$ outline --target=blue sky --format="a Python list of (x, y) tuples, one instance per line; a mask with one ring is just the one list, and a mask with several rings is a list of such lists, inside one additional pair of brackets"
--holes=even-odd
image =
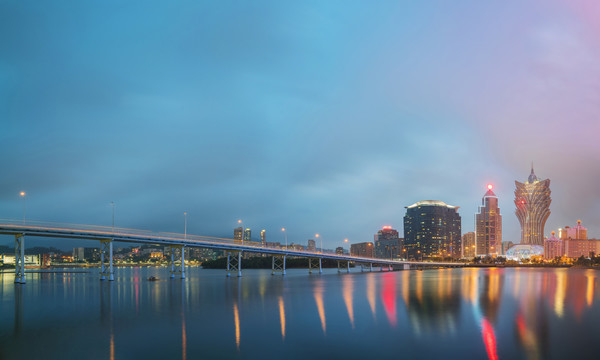
[[(189, 212), (189, 233), (230, 237), (238, 218), (254, 230), (266, 229), (269, 241), (282, 241), (281, 226), (288, 228), (289, 241), (303, 244), (319, 232), (328, 248), (341, 245), (345, 237), (352, 242), (369, 241), (382, 225), (392, 225), (401, 232), (405, 207), (419, 200), (437, 199), (460, 207), (464, 232), (473, 230), (473, 218), (488, 183), (494, 184), (504, 218), (504, 240), (519, 241), (520, 232), (513, 205), (514, 180), (525, 181), (532, 160), (539, 178), (550, 178), (553, 200), (546, 232), (582, 219), (591, 236), (600, 237), (600, 146), (597, 139), (600, 132), (600, 8), (592, 1), (531, 1), (502, 3), (433, 1), (425, 3), (344, 1), (162, 2), (76, 1), (36, 2), (1, 1), (0, 12), (0, 218), (19, 218), (22, 214), (21, 190), (27, 191), (27, 218), (39, 220), (110, 225), (112, 200), (116, 202), (116, 225), (160, 231), (183, 231), (183, 211)], [(65, 240), (57, 244), (66, 248), (73, 243)], [(50, 244), (42, 239), (31, 244)]]

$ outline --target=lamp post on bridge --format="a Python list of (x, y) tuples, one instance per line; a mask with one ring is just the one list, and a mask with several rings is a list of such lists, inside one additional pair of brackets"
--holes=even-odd
[[(347, 246), (349, 240), (347, 239), (349, 238), (345, 238), (344, 241), (344, 242)], [(350, 249), (349, 252), (350, 254)], [(343, 249), (343, 247), (341, 248)], [(343, 254), (343, 250), (342, 251)]]
[(284, 234), (285, 242), (285, 247), (286, 251), (288, 249), (287, 240), (287, 229), (284, 227), (283, 226), (281, 230)]
[(23, 200), (23, 224), (25, 224), (26, 220), (26, 193), (25, 191), (21, 191), (19, 194)]
[(187, 240), (187, 214), (188, 216), (187, 212), (184, 212), (184, 218), (185, 216), (184, 225), (184, 240)]
[(237, 221), (241, 228), (241, 242), (242, 246), (244, 244), (245, 230), (243, 225), (243, 221), (240, 219)]
[(115, 218), (115, 205), (114, 201), (111, 201), (112, 213), (112, 231), (114, 237)]
[[(321, 237), (321, 252), (323, 255), (323, 241)], [(317, 232), (317, 234), (315, 234), (315, 238), (318, 238), (316, 239), (320, 238), (320, 236)]]

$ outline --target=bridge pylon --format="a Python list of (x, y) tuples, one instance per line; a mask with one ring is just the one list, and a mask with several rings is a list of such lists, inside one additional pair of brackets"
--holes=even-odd
[[(185, 279), (185, 247), (182, 245), (171, 245), (170, 248), (170, 278), (174, 279), (176, 275), (180, 275), (181, 279)], [(176, 253), (180, 253), (179, 257), (181, 262), (178, 269), (175, 263), (176, 258), (175, 257)]]
[(241, 267), (241, 263), (242, 251), (230, 251), (228, 252), (227, 253), (227, 277), (230, 277), (232, 272), (238, 271), (238, 277), (242, 277)]
[(341, 264), (344, 262), (346, 262), (346, 266), (345, 266), (347, 274), (348, 273), (350, 273), (350, 261), (346, 261), (338, 260), (337, 265), (338, 263), (338, 273), (341, 273), (343, 268), (344, 268)]
[(15, 281), (14, 279), (15, 284), (26, 284), (25, 273), (25, 258), (24, 254), (25, 244), (24, 246), (25, 234), (16, 234), (15, 237)]
[[(100, 273), (100, 280), (106, 280), (107, 277), (109, 281), (114, 281), (113, 260), (113, 242), (112, 238), (107, 240), (101, 240), (100, 263), (101, 270)], [(106, 257), (108, 257), (108, 262), (106, 265)]]
[(277, 272), (281, 272), (281, 275), (286, 275), (286, 255), (280, 256), (273, 255), (272, 260), (272, 275), (274, 275), (276, 271)]
[[(322, 272), (322, 259), (320, 258), (317, 259), (309, 258), (308, 261), (309, 274), (312, 274), (312, 270), (317, 268), (320, 275)], [(317, 262), (313, 263), (312, 260), (318, 260), (318, 264)]]

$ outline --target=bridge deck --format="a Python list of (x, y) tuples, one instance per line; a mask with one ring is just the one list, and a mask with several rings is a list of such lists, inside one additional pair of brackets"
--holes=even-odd
[(448, 262), (428, 262), (408, 261), (361, 257), (323, 252), (277, 248), (264, 246), (254, 242), (250, 243), (223, 238), (174, 233), (157, 232), (135, 229), (73, 224), (65, 224), (45, 222), (39, 222), (7, 220), (0, 220), (0, 234), (13, 235), (22, 234), (30, 236), (53, 238), (99, 240), (112, 240), (120, 242), (141, 243), (169, 246), (177, 245), (181, 246), (207, 248), (230, 251), (238, 251), (312, 258), (318, 258), (365, 263), (388, 265), (404, 265), (402, 264), (425, 266), (448, 266), (453, 267), (466, 265), (464, 263)]

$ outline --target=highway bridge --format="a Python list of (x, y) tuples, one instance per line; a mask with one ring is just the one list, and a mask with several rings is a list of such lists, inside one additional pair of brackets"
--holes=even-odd
[[(237, 276), (242, 277), (242, 253), (258, 253), (272, 256), (272, 274), (278, 272), (285, 276), (286, 270), (286, 260), (287, 256), (307, 258), (309, 272), (315, 271), (322, 272), (322, 259), (329, 259), (338, 261), (338, 271), (349, 271), (351, 263), (367, 267), (371, 272), (374, 266), (386, 267), (390, 270), (397, 269), (408, 269), (416, 267), (461, 267), (467, 264), (452, 262), (430, 262), (408, 261), (362, 257), (326, 252), (318, 249), (314, 251), (300, 250), (278, 247), (268, 247), (259, 243), (222, 238), (196, 235), (164, 232), (157, 232), (128, 228), (46, 222), (37, 221), (7, 220), (0, 219), (0, 234), (15, 236), (15, 283), (26, 283), (24, 260), (25, 238), (31, 236), (46, 238), (77, 239), (94, 240), (100, 242), (100, 280), (114, 280), (113, 259), (113, 242), (141, 243), (166, 246), (171, 248), (171, 255), (170, 262), (172, 279), (177, 275), (185, 279), (185, 247), (206, 248), (227, 251), (227, 276), (237, 273)], [(175, 256), (176, 252), (180, 261), (176, 267)]]

